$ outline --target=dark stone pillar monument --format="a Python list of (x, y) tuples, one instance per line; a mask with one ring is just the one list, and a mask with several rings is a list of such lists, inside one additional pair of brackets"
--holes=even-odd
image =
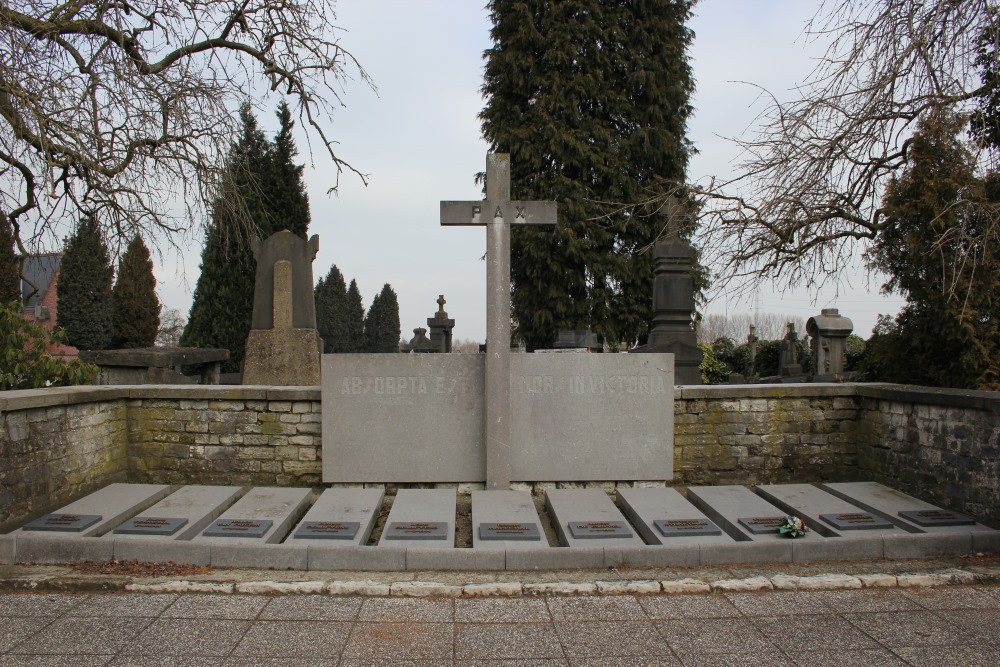
[(450, 353), (452, 348), (452, 332), (455, 325), (455, 320), (448, 318), (448, 313), (444, 311), (444, 305), (446, 302), (443, 295), (439, 295), (437, 302), (440, 307), (433, 317), (427, 319), (427, 323), (430, 330), (430, 340), (437, 352)]
[(695, 249), (677, 233), (687, 213), (687, 207), (675, 197), (667, 205), (668, 233), (654, 245), (653, 324), (647, 344), (638, 351), (648, 352), (673, 353), (675, 361), (675, 380), (678, 385), (701, 385), (701, 379), (699, 367), (704, 355), (697, 345), (697, 337), (692, 325), (692, 318), (695, 308), (693, 277)]

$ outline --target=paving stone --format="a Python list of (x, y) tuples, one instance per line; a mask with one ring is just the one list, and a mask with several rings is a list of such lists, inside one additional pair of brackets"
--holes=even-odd
[(549, 622), (553, 619), (548, 607), (547, 600), (522, 598), (512, 599), (483, 598), (485, 599), (455, 599), (455, 621), (461, 623), (507, 623), (530, 622)]
[(581, 622), (556, 622), (554, 625), (566, 656), (571, 659), (575, 657), (600, 658), (636, 656), (663, 655), (670, 653), (669, 645), (650, 621), (623, 621)]
[(1000, 663), (1000, 649), (994, 647), (980, 646), (968, 646), (960, 645), (941, 647), (928, 646), (895, 648), (895, 652), (912, 667), (937, 667), (943, 665), (962, 665), (962, 667), (994, 667)]
[(559, 658), (563, 657), (563, 649), (555, 629), (550, 623), (455, 623), (455, 659), (474, 659), (484, 656), (501, 659), (512, 659)]
[(330, 582), (327, 586), (327, 592), (331, 595), (348, 595), (352, 596), (356, 595), (371, 596), (389, 596), (391, 584), (378, 582), (370, 580), (363, 581), (336, 581)]
[(798, 664), (806, 664), (816, 667), (902, 667), (908, 664), (887, 649), (876, 649), (849, 651), (840, 651), (832, 649), (823, 652), (809, 651), (796, 651), (792, 654), (803, 662)]
[(858, 589), (862, 588), (862, 582), (856, 577), (847, 575), (835, 574), (821, 574), (817, 575), (800, 577), (798, 581), (798, 590), (829, 590), (852, 589)]
[(255, 619), (268, 602), (267, 598), (261, 596), (245, 595), (232, 595), (222, 596), (214, 595), (195, 594), (181, 596), (168, 608), (162, 613), (161, 618), (222, 619)]
[(251, 627), (251, 622), (244, 620), (221, 620), (207, 617), (191, 618), (165, 618), (161, 617), (148, 625), (124, 651), (125, 655), (142, 655), (161, 656), (166, 655), (189, 656), (211, 656), (220, 657), (228, 655)]
[(740, 617), (740, 612), (726, 596), (646, 596), (639, 598), (638, 602), (651, 619), (717, 618), (731, 617)]
[(89, 596), (85, 601), (69, 610), (66, 615), (71, 616), (150, 617), (156, 617), (177, 600), (179, 596), (172, 594), (125, 595), (106, 594)]
[(951, 576), (945, 574), (929, 573), (921, 574), (903, 574), (897, 575), (897, 586), (901, 588), (909, 588), (913, 587), (920, 588), (939, 586), (947, 586), (952, 584)]
[(90, 667), (108, 665), (114, 658), (110, 655), (97, 655), (93, 654), (75, 655), (20, 655), (8, 654), (3, 656), (2, 663), (5, 667)]
[(408, 622), (454, 622), (454, 603), (452, 599), (427, 599), (391, 598), (365, 599), (358, 616), (358, 621), (393, 621), (404, 620)]
[(860, 574), (856, 575), (865, 588), (896, 587), (898, 584), (897, 577), (894, 575), (876, 573), (872, 574)]
[(886, 590), (858, 591), (845, 590), (841, 591), (830, 591), (816, 592), (815, 595), (836, 612), (872, 612), (921, 610), (921, 606), (898, 590)]
[(903, 592), (905, 596), (925, 608), (945, 610), (954, 609), (1000, 609), (1000, 599), (992, 595), (987, 590), (976, 588), (957, 587), (930, 590), (910, 588)]
[(756, 650), (744, 653), (683, 653), (683, 666), (688, 667), (758, 667), (762, 665), (769, 667), (791, 667), (797, 664), (790, 658), (779, 650), (775, 649), (770, 651), (762, 650)]
[(293, 658), (286, 657), (276, 658), (267, 658), (259, 656), (251, 657), (234, 657), (228, 658), (219, 663), (223, 667), (336, 667), (339, 662), (335, 659)]
[(643, 607), (635, 597), (625, 596), (614, 596), (612, 597), (591, 597), (551, 598), (547, 600), (548, 606), (553, 620), (557, 622), (584, 621), (647, 620), (647, 615)]
[(745, 616), (781, 616), (811, 614), (831, 614), (831, 608), (825, 604), (822, 597), (810, 592), (773, 592), (764, 594), (758, 593), (726, 593), (725, 597), (730, 600), (739, 613)]
[(570, 659), (567, 664), (573, 667), (680, 667), (682, 664), (679, 659), (670, 654), (665, 655), (645, 656), (624, 656), (606, 657), (598, 659), (578, 658)]
[(15, 594), (0, 594), (0, 617), (41, 616), (60, 616), (89, 600), (90, 596), (70, 596), (58, 594), (17, 593)]
[(343, 621), (352, 621), (356, 619), (363, 600), (359, 597), (334, 597), (322, 595), (310, 595), (306, 596), (289, 596), (272, 598), (263, 611), (259, 614), (259, 618), (269, 620)]
[(704, 618), (700, 619), (655, 620), (656, 627), (677, 655), (685, 662), (691, 654), (721, 653), (733, 653), (772, 652), (776, 650), (776, 646), (766, 639), (748, 620), (741, 618)]
[[(849, 651), (882, 648), (875, 640), (842, 618), (826, 615), (807, 616), (750, 617), (751, 622), (766, 637), (778, 647), (787, 644), (789, 637), (794, 637), (795, 646), (803, 652)], [(801, 655), (798, 660), (803, 660)]]
[(147, 584), (134, 582), (126, 584), (126, 591), (142, 593), (205, 593), (226, 594), (233, 593), (235, 584), (227, 582), (176, 581), (169, 581)]
[(453, 658), (454, 634), (452, 623), (435, 623), (406, 621), (398, 623), (390, 622), (376, 622), (355, 624), (343, 652), (341, 664), (350, 664), (351, 660), (363, 659), (367, 665), (380, 660), (386, 664), (397, 665), (403, 660), (429, 660), (439, 664), (443, 661), (451, 662)]
[(56, 619), (32, 636), (30, 642), (22, 642), (12, 649), (12, 653), (51, 654), (94, 654), (113, 655), (121, 650), (150, 624), (153, 619), (140, 617), (122, 618), (96, 617), (66, 617)]
[[(15, 616), (13, 617), (0, 617), (0, 654), (5, 653), (22, 642), (31, 643), (33, 635), (41, 631), (54, 620), (48, 616)], [(10, 613), (7, 609), (0, 606), (1, 613)]]
[(789, 575), (776, 575), (769, 578), (775, 591), (793, 591), (798, 589), (799, 576)]
[(961, 643), (988, 643), (1000, 649), (1000, 615), (990, 610), (972, 609), (960, 609), (956, 610), (938, 611), (933, 612), (949, 624), (959, 628), (969, 637), (978, 639), (967, 640)]
[(969, 633), (930, 611), (902, 611), (859, 614), (844, 614), (843, 618), (887, 647), (950, 645), (963, 645), (971, 643)]
[(233, 656), (256, 656), (306, 658), (326, 658), (340, 653), (345, 645), (352, 625), (344, 622), (292, 621), (268, 621), (256, 621), (252, 631), (247, 633), (233, 650)]

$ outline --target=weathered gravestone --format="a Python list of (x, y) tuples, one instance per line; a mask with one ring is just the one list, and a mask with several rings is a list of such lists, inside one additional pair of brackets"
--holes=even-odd
[(811, 338), (811, 342), (814, 366), (814, 376), (817, 380), (843, 373), (846, 365), (846, 340), (853, 330), (853, 323), (849, 318), (842, 316), (837, 308), (821, 309), (821, 314), (810, 318), (806, 324), (807, 333)]
[(252, 247), (257, 264), (254, 301), (251, 330), (247, 340), (242, 383), (287, 386), (320, 385), (320, 353), (322, 342), (316, 329), (315, 306), (313, 291), (312, 263), (318, 250), (318, 236), (314, 235), (307, 241), (287, 230), (283, 230), (262, 241), (254, 239)]
[(486, 355), (323, 355), (323, 477), (325, 482), (485, 482), (490, 489), (508, 489), (512, 481), (559, 481), (672, 479), (673, 473), (673, 356), (668, 354), (630, 355), (539, 355), (510, 353), (510, 225), (555, 223), (555, 202), (510, 201), (509, 156), (492, 154), (487, 159), (487, 197), (484, 201), (441, 202), (441, 225), (479, 225), (487, 227), (487, 285), (488, 347)]

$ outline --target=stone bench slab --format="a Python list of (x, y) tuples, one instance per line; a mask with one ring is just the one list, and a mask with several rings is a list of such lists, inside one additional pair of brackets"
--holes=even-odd
[[(616, 503), (625, 515), (636, 527), (644, 540), (651, 545), (671, 545), (676, 546), (695, 543), (732, 543), (734, 539), (712, 523), (710, 519), (681, 495), (675, 488), (618, 488), (616, 495)], [(713, 535), (685, 535), (683, 531), (706, 532), (716, 530), (721, 534)], [(664, 534), (665, 529), (670, 536)]]

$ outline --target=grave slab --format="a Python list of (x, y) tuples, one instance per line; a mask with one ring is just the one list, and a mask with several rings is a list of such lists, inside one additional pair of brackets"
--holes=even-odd
[[(243, 493), (243, 488), (235, 486), (219, 486), (189, 485), (181, 488), (117, 527), (105, 535), (104, 539), (117, 539), (126, 540), (147, 537), (158, 537), (174, 540), (188, 540), (201, 532)], [(179, 524), (176, 530), (168, 532), (169, 524)]]
[(679, 545), (697, 543), (732, 543), (733, 539), (673, 488), (618, 488), (616, 495), (616, 503), (637, 529), (645, 541), (651, 545)]
[(549, 544), (541, 525), (531, 494), (527, 492), (508, 490), (474, 490), (472, 494), (472, 514), (473, 548), (491, 550), (548, 548)]
[[(257, 487), (251, 490), (212, 522), (199, 534), (193, 538), (193, 542), (217, 545), (249, 545), (272, 544), (279, 542), (284, 538), (295, 521), (302, 515), (310, 500), (311, 490), (299, 488)], [(214, 536), (205, 533), (218, 532), (226, 525), (233, 530), (226, 531), (229, 536)], [(216, 564), (216, 556), (213, 548), (212, 564)], [(266, 522), (270, 522), (264, 530), (259, 530)]]
[(964, 517), (964, 515), (944, 509), (875, 482), (855, 482), (853, 483), (829, 483), (821, 485), (823, 489), (864, 509), (881, 515), (904, 530), (913, 533), (932, 533), (949, 534), (972, 533), (996, 533), (994, 529), (981, 524), (959, 525), (922, 525), (914, 520), (911, 512), (925, 513), (933, 512), (935, 516), (942, 517), (948, 514)]
[[(737, 485), (709, 486), (687, 487), (687, 499), (737, 541), (759, 541), (790, 540), (778, 533), (777, 527), (785, 518), (786, 512), (770, 503), (745, 487)], [(807, 534), (804, 539), (808, 539), (815, 534)]]
[(456, 490), (452, 489), (400, 489), (397, 493), (379, 541), (379, 546), (386, 546), (410, 548), (446, 549), (454, 548), (455, 540)]
[(384, 490), (375, 488), (363, 489), (327, 488), (285, 540), (283, 544), (322, 544), (332, 547), (360, 546), (367, 543), (383, 503)]
[(599, 489), (551, 489), (546, 492), (546, 506), (555, 524), (561, 545), (572, 547), (599, 547), (640, 546), (644, 544), (627, 520), (618, 510), (606, 493)]
[(36, 535), (57, 535), (62, 538), (75, 538), (100, 536), (127, 519), (132, 517), (145, 510), (168, 494), (171, 488), (165, 485), (113, 483), (91, 494), (69, 504), (51, 513), (52, 515), (93, 516), (101, 517), (80, 530), (69, 532), (34, 531), (24, 526), (15, 532)]
[(756, 487), (759, 494), (786, 513), (795, 515), (805, 520), (810, 528), (823, 535), (831, 537), (850, 536), (859, 539), (880, 539), (883, 535), (901, 533), (900, 529), (880, 515), (869, 512), (841, 498), (810, 484), (783, 484), (779, 485), (760, 485)]

